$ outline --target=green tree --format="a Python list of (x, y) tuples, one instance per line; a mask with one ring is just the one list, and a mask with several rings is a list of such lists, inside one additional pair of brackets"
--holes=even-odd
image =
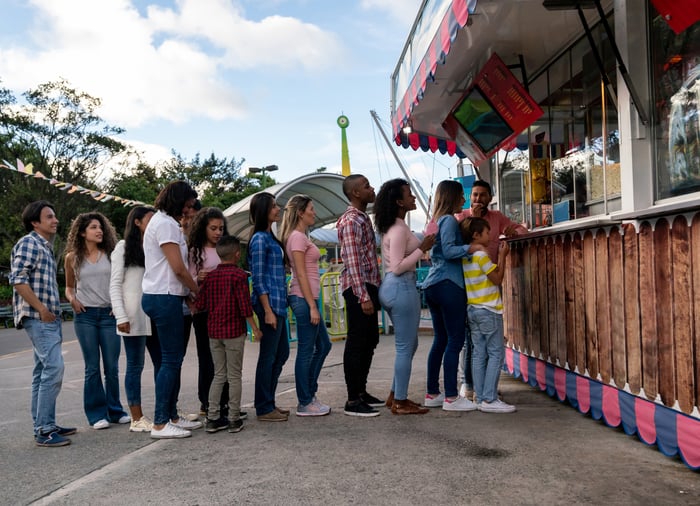
[[(27, 164), (32, 164), (34, 172), (64, 182), (90, 188), (117, 156), (127, 152), (127, 147), (113, 137), (125, 132), (122, 128), (106, 125), (97, 113), (101, 100), (72, 88), (64, 79), (43, 84), (24, 93), (22, 103), (18, 101), (9, 89), (0, 88), (0, 158), (14, 165), (18, 159)], [(25, 233), (20, 220), (21, 210), (31, 201), (45, 199), (54, 203), (60, 221), (55, 248), (58, 257), (63, 253), (63, 241), (72, 220), (79, 212), (100, 208), (101, 204), (87, 195), (62, 191), (43, 179), (5, 169), (0, 169), (0, 256), (3, 260), (0, 265), (9, 260), (9, 252), (14, 242)]]
[(163, 167), (163, 173), (171, 180), (184, 180), (188, 182), (197, 190), (203, 205), (219, 207), (224, 210), (234, 203), (257, 191), (262, 188), (259, 178), (246, 175), (241, 173), (241, 167), (245, 160), (218, 158), (213, 152), (208, 158), (202, 159), (198, 153), (191, 161), (187, 162), (179, 155), (174, 153), (173, 159)]
[[(113, 175), (104, 189), (109, 193), (130, 199), (136, 200), (152, 205), (159, 191), (171, 181), (184, 180), (197, 190), (200, 200), (204, 206), (214, 206), (224, 210), (234, 203), (262, 189), (261, 180), (257, 177), (251, 177), (241, 174), (241, 166), (244, 160), (218, 158), (212, 153), (207, 159), (202, 159), (198, 153), (191, 161), (185, 160), (181, 155), (173, 151), (171, 159), (155, 167), (141, 161), (133, 171), (126, 169)], [(109, 202), (110, 216), (118, 232), (123, 229), (129, 209), (115, 202)], [(272, 178), (266, 177), (267, 184)]]

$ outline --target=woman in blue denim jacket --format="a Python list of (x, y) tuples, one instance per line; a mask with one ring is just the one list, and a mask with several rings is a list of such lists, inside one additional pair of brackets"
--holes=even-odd
[[(459, 356), (465, 341), (466, 309), (466, 295), (462, 267), (462, 258), (468, 255), (470, 246), (463, 244), (459, 230), (458, 222), (453, 215), (461, 210), (465, 200), (461, 183), (451, 180), (441, 181), (436, 190), (433, 217), (438, 227), (435, 243), (431, 250), (431, 258), (432, 264), (423, 285), (427, 303), (431, 313), (434, 331), (434, 341), (428, 356), (427, 369), (427, 391), (424, 403), (425, 407), (440, 407), (447, 411), (471, 411), (476, 409), (476, 405), (470, 400), (458, 396), (457, 375)], [(443, 366), (445, 392), (441, 395), (439, 385), (439, 376), (441, 362)]]

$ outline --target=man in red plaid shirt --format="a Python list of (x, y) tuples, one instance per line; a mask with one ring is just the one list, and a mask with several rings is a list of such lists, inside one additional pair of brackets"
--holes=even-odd
[[(228, 428), (228, 432), (237, 432), (242, 429), (243, 423), (240, 417), (240, 406), (242, 386), (242, 369), (245, 338), (247, 333), (246, 320), (257, 340), (262, 334), (254, 320), (247, 273), (237, 266), (241, 255), (239, 240), (232, 236), (223, 236), (217, 244), (216, 250), (221, 262), (204, 280), (194, 304), (197, 309), (208, 311), (207, 323), (211, 353), (214, 366), (214, 377), (210, 386), (206, 431), (212, 433)], [(229, 386), (229, 421), (220, 416), (220, 402), (222, 390), (228, 378)]]
[(383, 406), (385, 402), (367, 393), (366, 385), (374, 351), (379, 339), (377, 313), (379, 309), (378, 290), (380, 278), (376, 249), (376, 239), (370, 218), (366, 213), (367, 205), (375, 201), (375, 191), (365, 176), (355, 174), (347, 177), (343, 184), (343, 191), (351, 203), (336, 225), (341, 248), (340, 253), (344, 266), (341, 276), (341, 288), (346, 304), (348, 323), (348, 330), (344, 353), (344, 372), (348, 395), (348, 399), (344, 411), (345, 415), (368, 417), (380, 415), (374, 407)]

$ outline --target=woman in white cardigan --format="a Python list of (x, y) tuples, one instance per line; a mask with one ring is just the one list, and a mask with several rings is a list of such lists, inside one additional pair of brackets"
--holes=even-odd
[(147, 348), (153, 364), (155, 378), (161, 363), (160, 348), (157, 335), (152, 329), (150, 320), (141, 307), (142, 283), (144, 272), (143, 234), (155, 210), (149, 207), (140, 206), (132, 209), (128, 216), (124, 234), (125, 239), (118, 242), (112, 254), (110, 293), (113, 312), (117, 323), (117, 333), (123, 337), (126, 359), (125, 389), (131, 417), (130, 432), (151, 432), (152, 422), (143, 413), (141, 406), (141, 377), (144, 366), (145, 350)]

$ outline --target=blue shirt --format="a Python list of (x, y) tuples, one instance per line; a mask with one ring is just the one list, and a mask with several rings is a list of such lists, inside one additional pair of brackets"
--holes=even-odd
[[(28, 284), (41, 303), (56, 315), (60, 315), (60, 304), (58, 284), (56, 276), (57, 268), (52, 248), (51, 243), (33, 231), (23, 237), (14, 245), (11, 255), (11, 273), (9, 279), (10, 285)], [(16, 328), (22, 328), (21, 321), (23, 317), (39, 319), (41, 315), (13, 289), (13, 309), (14, 321)]]
[(468, 256), (469, 245), (464, 245), (462, 241), (457, 220), (451, 214), (440, 217), (437, 222), (438, 230), (430, 255), (432, 264), (422, 285), (423, 289), (448, 279), (464, 291), (464, 279), (461, 259)]
[(252, 295), (252, 301), (253, 305), (257, 304), (261, 295), (267, 294), (271, 309), (278, 316), (286, 317), (287, 311), (287, 288), (283, 249), (270, 232), (259, 231), (254, 234), (250, 241), (248, 248), (248, 262), (251, 269), (253, 290)]

